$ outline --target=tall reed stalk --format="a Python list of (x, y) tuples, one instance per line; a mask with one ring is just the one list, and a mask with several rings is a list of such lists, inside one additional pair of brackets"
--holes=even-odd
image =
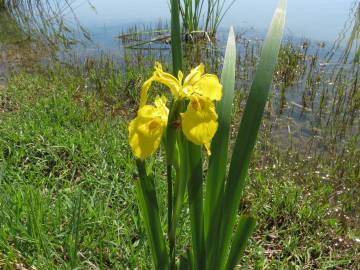
[(218, 29), (221, 22), (226, 14), (230, 9), (232, 7), (236, 0), (232, 0), (226, 5), (227, 1), (223, 0), (208, 0), (207, 8), (207, 12), (205, 21), (205, 25), (204, 29), (212, 35), (215, 35)]
[(221, 22), (226, 14), (235, 2), (237, 0), (229, 0), (231, 1), (223, 0), (178, 0), (183, 24), (183, 28), (186, 34), (197, 32), (199, 31), (206, 32), (209, 36), (214, 36), (218, 29)]
[(330, 60), (335, 56), (335, 52), (338, 51), (344, 44), (344, 48), (338, 60), (340, 64), (345, 64), (350, 62), (357, 65), (360, 61), (360, 0), (355, 0), (352, 4), (347, 21), (345, 23), (343, 29), (339, 34), (338, 38), (336, 39), (330, 52), (329, 59)]

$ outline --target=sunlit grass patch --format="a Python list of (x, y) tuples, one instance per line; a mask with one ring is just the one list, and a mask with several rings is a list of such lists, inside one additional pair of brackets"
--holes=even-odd
[[(0, 182), (1, 195), (0, 200), (0, 223), (1, 231), (0, 242), (1, 252), (5, 256), (1, 266), (21, 262), (28, 266), (34, 265), (38, 268), (55, 269), (60, 265), (69, 265), (79, 264), (86, 268), (91, 265), (101, 265), (106, 268), (133, 267), (143, 263), (138, 258), (144, 258), (143, 262), (147, 261), (143, 238), (138, 223), (138, 211), (133, 201), (133, 167), (130, 160), (123, 120), (117, 117), (103, 118), (106, 113), (93, 94), (74, 97), (74, 92), (62, 87), (72, 85), (67, 82), (55, 81), (51, 84), (45, 76), (38, 75), (33, 78), (26, 75), (20, 75), (11, 80), (7, 94), (19, 103), (19, 110), (1, 118), (0, 139), (0, 159), (1, 163)], [(81, 194), (81, 213), (75, 212), (79, 195)], [(41, 86), (47, 91), (37, 92)], [(75, 242), (76, 234), (80, 237)], [(75, 261), (79, 257), (81, 262)]]

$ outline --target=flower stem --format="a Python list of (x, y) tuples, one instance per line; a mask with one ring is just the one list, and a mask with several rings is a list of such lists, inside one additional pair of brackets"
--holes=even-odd
[(172, 165), (167, 164), (167, 173), (168, 193), (168, 237), (169, 241), (170, 257), (170, 270), (175, 269), (175, 244), (176, 238), (175, 231), (173, 225), (173, 193), (172, 172)]

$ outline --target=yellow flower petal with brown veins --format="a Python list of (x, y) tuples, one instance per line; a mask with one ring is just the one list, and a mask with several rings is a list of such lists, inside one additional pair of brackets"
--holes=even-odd
[(154, 153), (158, 148), (160, 144), (162, 136), (167, 124), (168, 112), (169, 112), (166, 106), (166, 101), (165, 97), (157, 97), (155, 100), (155, 106), (151, 105), (145, 105), (139, 109), (138, 113), (136, 118), (131, 121), (128, 129), (129, 135), (129, 143), (135, 156), (140, 159), (144, 159)]
[(211, 141), (215, 134), (217, 130), (218, 126), (218, 121), (217, 123), (218, 116), (215, 110), (215, 107), (213, 103), (209, 98), (203, 97), (195, 97), (191, 97), (187, 109), (184, 113), (181, 113), (181, 123), (183, 132), (187, 139), (195, 144), (200, 145), (204, 145), (209, 156), (211, 153), (210, 149)]

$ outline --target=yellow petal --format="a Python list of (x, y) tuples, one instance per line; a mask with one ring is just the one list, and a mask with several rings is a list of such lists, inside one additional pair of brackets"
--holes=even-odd
[(204, 145), (209, 155), (211, 154), (210, 147), (211, 141), (215, 134), (217, 130), (218, 126), (217, 118), (218, 118), (213, 102), (209, 99), (205, 97), (191, 97), (186, 112), (181, 114), (181, 121), (182, 129), (187, 139), (195, 144), (200, 145)]
[(152, 76), (151, 78), (144, 82), (144, 84), (143, 84), (140, 96), (140, 104), (139, 106), (140, 108), (146, 105), (148, 96), (148, 91), (151, 86), (152, 82), (154, 80)]
[(132, 149), (134, 155), (138, 158), (142, 160), (154, 153), (160, 145), (161, 139), (163, 133), (163, 129), (158, 120), (152, 120), (148, 122), (144, 122), (142, 118), (136, 118), (132, 120), (129, 126), (129, 143)]
[(186, 76), (184, 83), (184, 87), (186, 87), (190, 85), (194, 85), (201, 77), (204, 73), (205, 68), (203, 64), (202, 63), (193, 69), (191, 69), (190, 74)]
[(156, 108), (158, 109), (156, 111), (158, 118), (159, 116), (164, 126), (166, 126), (167, 125), (169, 110), (166, 106), (166, 104), (167, 100), (165, 96), (160, 96), (162, 97), (157, 96), (155, 99), (154, 103)]
[(163, 97), (157, 97), (155, 101), (155, 106), (149, 105), (145, 105), (140, 109), (139, 109), (137, 117), (130, 122), (128, 130), (129, 132), (129, 143), (135, 156), (140, 159), (144, 159), (154, 153), (158, 148), (160, 144), (162, 136), (167, 124), (168, 110), (165, 105), (166, 99)]
[(180, 84), (182, 84), (183, 78), (184, 76), (181, 70), (179, 70), (178, 73), (178, 80)]
[(163, 84), (167, 86), (175, 97), (178, 97), (178, 94), (181, 88), (181, 83), (179, 80), (169, 73), (164, 72), (161, 64), (157, 62), (155, 65), (155, 69), (152, 79)]
[(161, 120), (162, 124), (166, 126), (168, 117), (169, 110), (166, 106), (166, 97), (162, 96), (162, 97), (157, 96), (154, 102), (155, 106), (151, 105), (146, 105), (140, 108), (138, 112), (137, 116), (143, 119), (147, 119), (152, 120), (150, 119), (158, 118)]
[(217, 76), (212, 74), (205, 74), (197, 81), (193, 88), (193, 92), (197, 94), (208, 98), (211, 100), (221, 100), (222, 96), (222, 85), (221, 85)]
[(190, 74), (186, 76), (183, 86), (180, 90), (179, 94), (179, 98), (188, 98), (192, 95), (194, 94), (194, 89), (195, 91), (194, 85), (200, 80), (202, 75), (203, 75), (204, 71), (205, 68), (203, 64), (198, 65), (198, 66), (191, 70)]

